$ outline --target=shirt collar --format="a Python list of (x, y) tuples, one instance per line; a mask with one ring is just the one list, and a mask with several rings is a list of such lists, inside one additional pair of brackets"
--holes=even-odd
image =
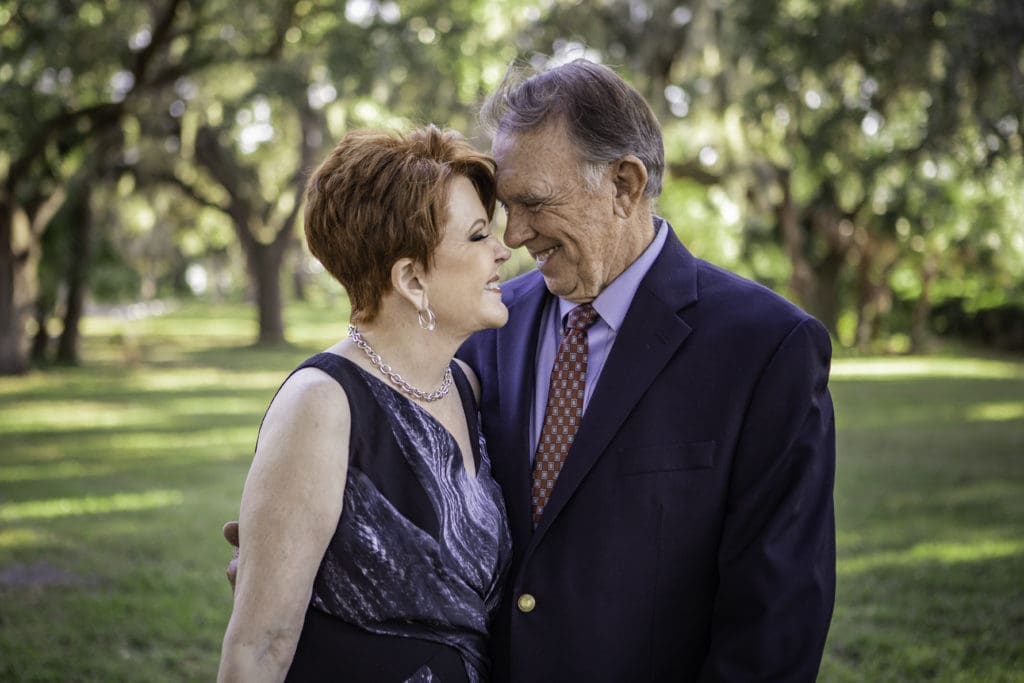
[[(662, 249), (667, 238), (668, 225), (661, 217), (653, 216), (653, 226), (656, 232), (654, 239), (641, 255), (603, 290), (592, 303), (602, 320), (615, 332), (621, 327), (638, 287)], [(565, 320), (565, 316), (578, 304), (559, 297), (559, 321)]]

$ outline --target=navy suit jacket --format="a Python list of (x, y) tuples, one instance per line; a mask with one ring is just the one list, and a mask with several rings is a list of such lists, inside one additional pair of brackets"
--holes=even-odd
[[(812, 681), (816, 677), (835, 598), (835, 542), (833, 498), (835, 447), (833, 407), (827, 386), (831, 350), (828, 334), (818, 322), (770, 290), (692, 256), (670, 230), (668, 240), (635, 295), (539, 525), (532, 528), (529, 428), (540, 317), (550, 295), (536, 270), (502, 285), (510, 316), (506, 327), (474, 334), (458, 354), (476, 370), (482, 385), (481, 413), (494, 473), (504, 492), (514, 543), (513, 570), (492, 629), (493, 678), (497, 681)], [(516, 603), (523, 594), (534, 596), (535, 608), (524, 612)]]

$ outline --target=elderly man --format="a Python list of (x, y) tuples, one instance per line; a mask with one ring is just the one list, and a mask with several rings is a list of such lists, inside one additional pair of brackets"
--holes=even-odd
[(514, 540), (513, 572), (493, 633), (494, 681), (813, 681), (817, 675), (836, 590), (833, 488), (835, 460), (833, 408), (827, 386), (830, 357), (829, 335), (818, 322), (771, 291), (690, 255), (667, 222), (651, 213), (665, 167), (660, 127), (641, 95), (606, 67), (580, 60), (517, 82), (509, 78), (483, 109), (493, 126), (499, 197), (507, 213), (506, 244), (528, 249), (538, 268), (501, 286), (510, 317), (505, 328), (477, 333), (459, 352), (481, 377), (483, 424), (498, 481), (504, 492)]

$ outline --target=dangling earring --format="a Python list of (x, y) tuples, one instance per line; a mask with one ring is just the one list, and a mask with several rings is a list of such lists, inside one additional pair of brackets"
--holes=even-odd
[(436, 328), (436, 316), (428, 305), (424, 305), (422, 308), (418, 309), (418, 321), (421, 328), (432, 333)]

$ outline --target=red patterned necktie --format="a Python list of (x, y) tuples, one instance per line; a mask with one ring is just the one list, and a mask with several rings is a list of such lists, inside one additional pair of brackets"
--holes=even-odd
[(533, 472), (532, 503), (534, 527), (538, 524), (579, 425), (583, 410), (584, 396), (584, 386), (588, 361), (588, 349), (587, 330), (599, 317), (596, 311), (590, 303), (575, 307), (568, 315), (566, 332), (559, 347), (552, 371), (542, 430), (535, 457)]

